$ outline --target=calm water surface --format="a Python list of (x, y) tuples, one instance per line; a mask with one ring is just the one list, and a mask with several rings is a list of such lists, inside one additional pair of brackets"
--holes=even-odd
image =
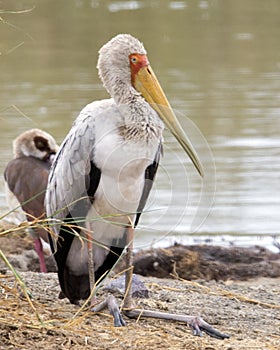
[[(173, 107), (202, 158), (206, 172), (204, 182), (200, 179), (174, 139), (166, 131), (165, 140), (165, 153), (148, 207), (137, 232), (137, 245), (171, 243), (177, 241), (204, 241), (207, 237), (218, 242), (233, 242), (237, 244), (248, 244), (257, 243), (272, 247), (273, 238), (280, 233), (280, 55), (280, 2), (276, 0), (188, 1), (112, 1), (68, 0), (14, 1), (10, 0), (1, 2), (0, 12), (30, 10), (23, 13), (0, 13), (6, 22), (0, 22), (0, 151), (0, 175), (11, 156), (11, 142), (20, 133), (28, 128), (37, 127), (48, 130), (60, 143), (66, 135), (73, 121), (83, 106), (93, 100), (107, 98), (95, 69), (98, 49), (113, 36), (122, 32), (129, 32), (144, 42), (152, 65)], [(0, 195), (0, 212), (6, 210), (1, 176)]]

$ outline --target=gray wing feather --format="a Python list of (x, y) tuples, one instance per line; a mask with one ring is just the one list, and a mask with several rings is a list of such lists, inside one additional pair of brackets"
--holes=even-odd
[[(45, 202), (47, 216), (62, 220), (68, 215), (74, 207), (75, 203), (82, 197), (86, 195), (86, 177), (90, 171), (90, 163), (93, 159), (94, 137), (94, 129), (95, 117), (89, 108), (85, 108), (77, 119), (65, 140), (61, 146), (59, 151), (54, 161), (49, 178)], [(59, 233), (60, 225), (57, 224), (52, 227), (57, 235)]]

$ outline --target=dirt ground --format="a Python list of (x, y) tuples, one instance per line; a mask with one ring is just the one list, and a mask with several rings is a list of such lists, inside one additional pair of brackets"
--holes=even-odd
[[(149, 291), (149, 298), (135, 299), (135, 304), (139, 308), (184, 314), (198, 315), (213, 326), (223, 332), (230, 335), (230, 339), (218, 340), (205, 335), (201, 337), (194, 336), (191, 329), (183, 323), (143, 318), (137, 320), (125, 318), (128, 327), (117, 328), (113, 327), (112, 318), (106, 310), (100, 314), (94, 314), (85, 308), (81, 309), (71, 304), (65, 299), (58, 299), (59, 287), (56, 273), (23, 272), (23, 270), (36, 269), (36, 255), (32, 250), (32, 240), (24, 235), (14, 237), (1, 237), (1, 248), (20, 273), (23, 282), (16, 278), (3, 262), (0, 266), (0, 349), (162, 349), (175, 349), (204, 350), (280, 349), (280, 291), (279, 254), (273, 254), (257, 247), (247, 250), (228, 250), (227, 254), (218, 247), (203, 249), (199, 246), (192, 248), (193, 256), (186, 247), (180, 246), (136, 254), (135, 259), (137, 271), (151, 276), (155, 275), (154, 270), (163, 271), (165, 266), (166, 274), (164, 278), (140, 276)], [(97, 292), (101, 300), (108, 292), (102, 289)], [(121, 305), (122, 297), (118, 292), (116, 295)], [(192, 276), (185, 271), (192, 268)], [(29, 293), (25, 294), (24, 284)], [(238, 280), (238, 272), (243, 271)], [(194, 276), (194, 280), (186, 279)]]

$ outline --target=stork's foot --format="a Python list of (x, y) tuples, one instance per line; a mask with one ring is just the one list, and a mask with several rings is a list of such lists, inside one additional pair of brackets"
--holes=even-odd
[(190, 324), (188, 325), (192, 328), (194, 336), (203, 336), (203, 332), (204, 332), (208, 335), (214, 338), (221, 339), (223, 339), (222, 340), (230, 337), (229, 335), (225, 334), (222, 333), (214, 328), (200, 317), (198, 317), (194, 316), (192, 321), (188, 323)]
[(180, 315), (153, 311), (137, 309), (133, 309), (131, 310), (126, 310), (125, 315), (131, 318), (146, 317), (156, 318), (169, 320), (183, 322), (187, 323), (191, 327), (193, 331), (195, 336), (202, 336), (204, 332), (210, 336), (218, 339), (222, 339), (229, 338), (229, 335), (221, 333), (221, 332), (215, 329), (200, 317), (184, 315)]
[(105, 308), (107, 307), (110, 313), (113, 317), (114, 321), (114, 325), (115, 327), (119, 327), (126, 326), (126, 324), (121, 314), (116, 300), (114, 296), (113, 295), (109, 295), (106, 299), (98, 304), (91, 308), (91, 311), (95, 312), (99, 312)]

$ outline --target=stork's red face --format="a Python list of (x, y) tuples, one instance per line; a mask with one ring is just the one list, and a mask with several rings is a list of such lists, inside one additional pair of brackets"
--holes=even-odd
[(147, 56), (142, 54), (133, 54), (129, 55), (131, 74), (131, 78), (133, 86), (134, 86), (135, 78), (141, 68), (147, 67), (149, 66), (149, 62)]
[(147, 56), (142, 54), (133, 53), (129, 55), (131, 75), (131, 83), (136, 90), (141, 93), (144, 98), (159, 115), (168, 128), (176, 138), (190, 158), (201, 176), (203, 176), (203, 168), (196, 153), (186, 135), (175, 115), (153, 71), (149, 63)]

